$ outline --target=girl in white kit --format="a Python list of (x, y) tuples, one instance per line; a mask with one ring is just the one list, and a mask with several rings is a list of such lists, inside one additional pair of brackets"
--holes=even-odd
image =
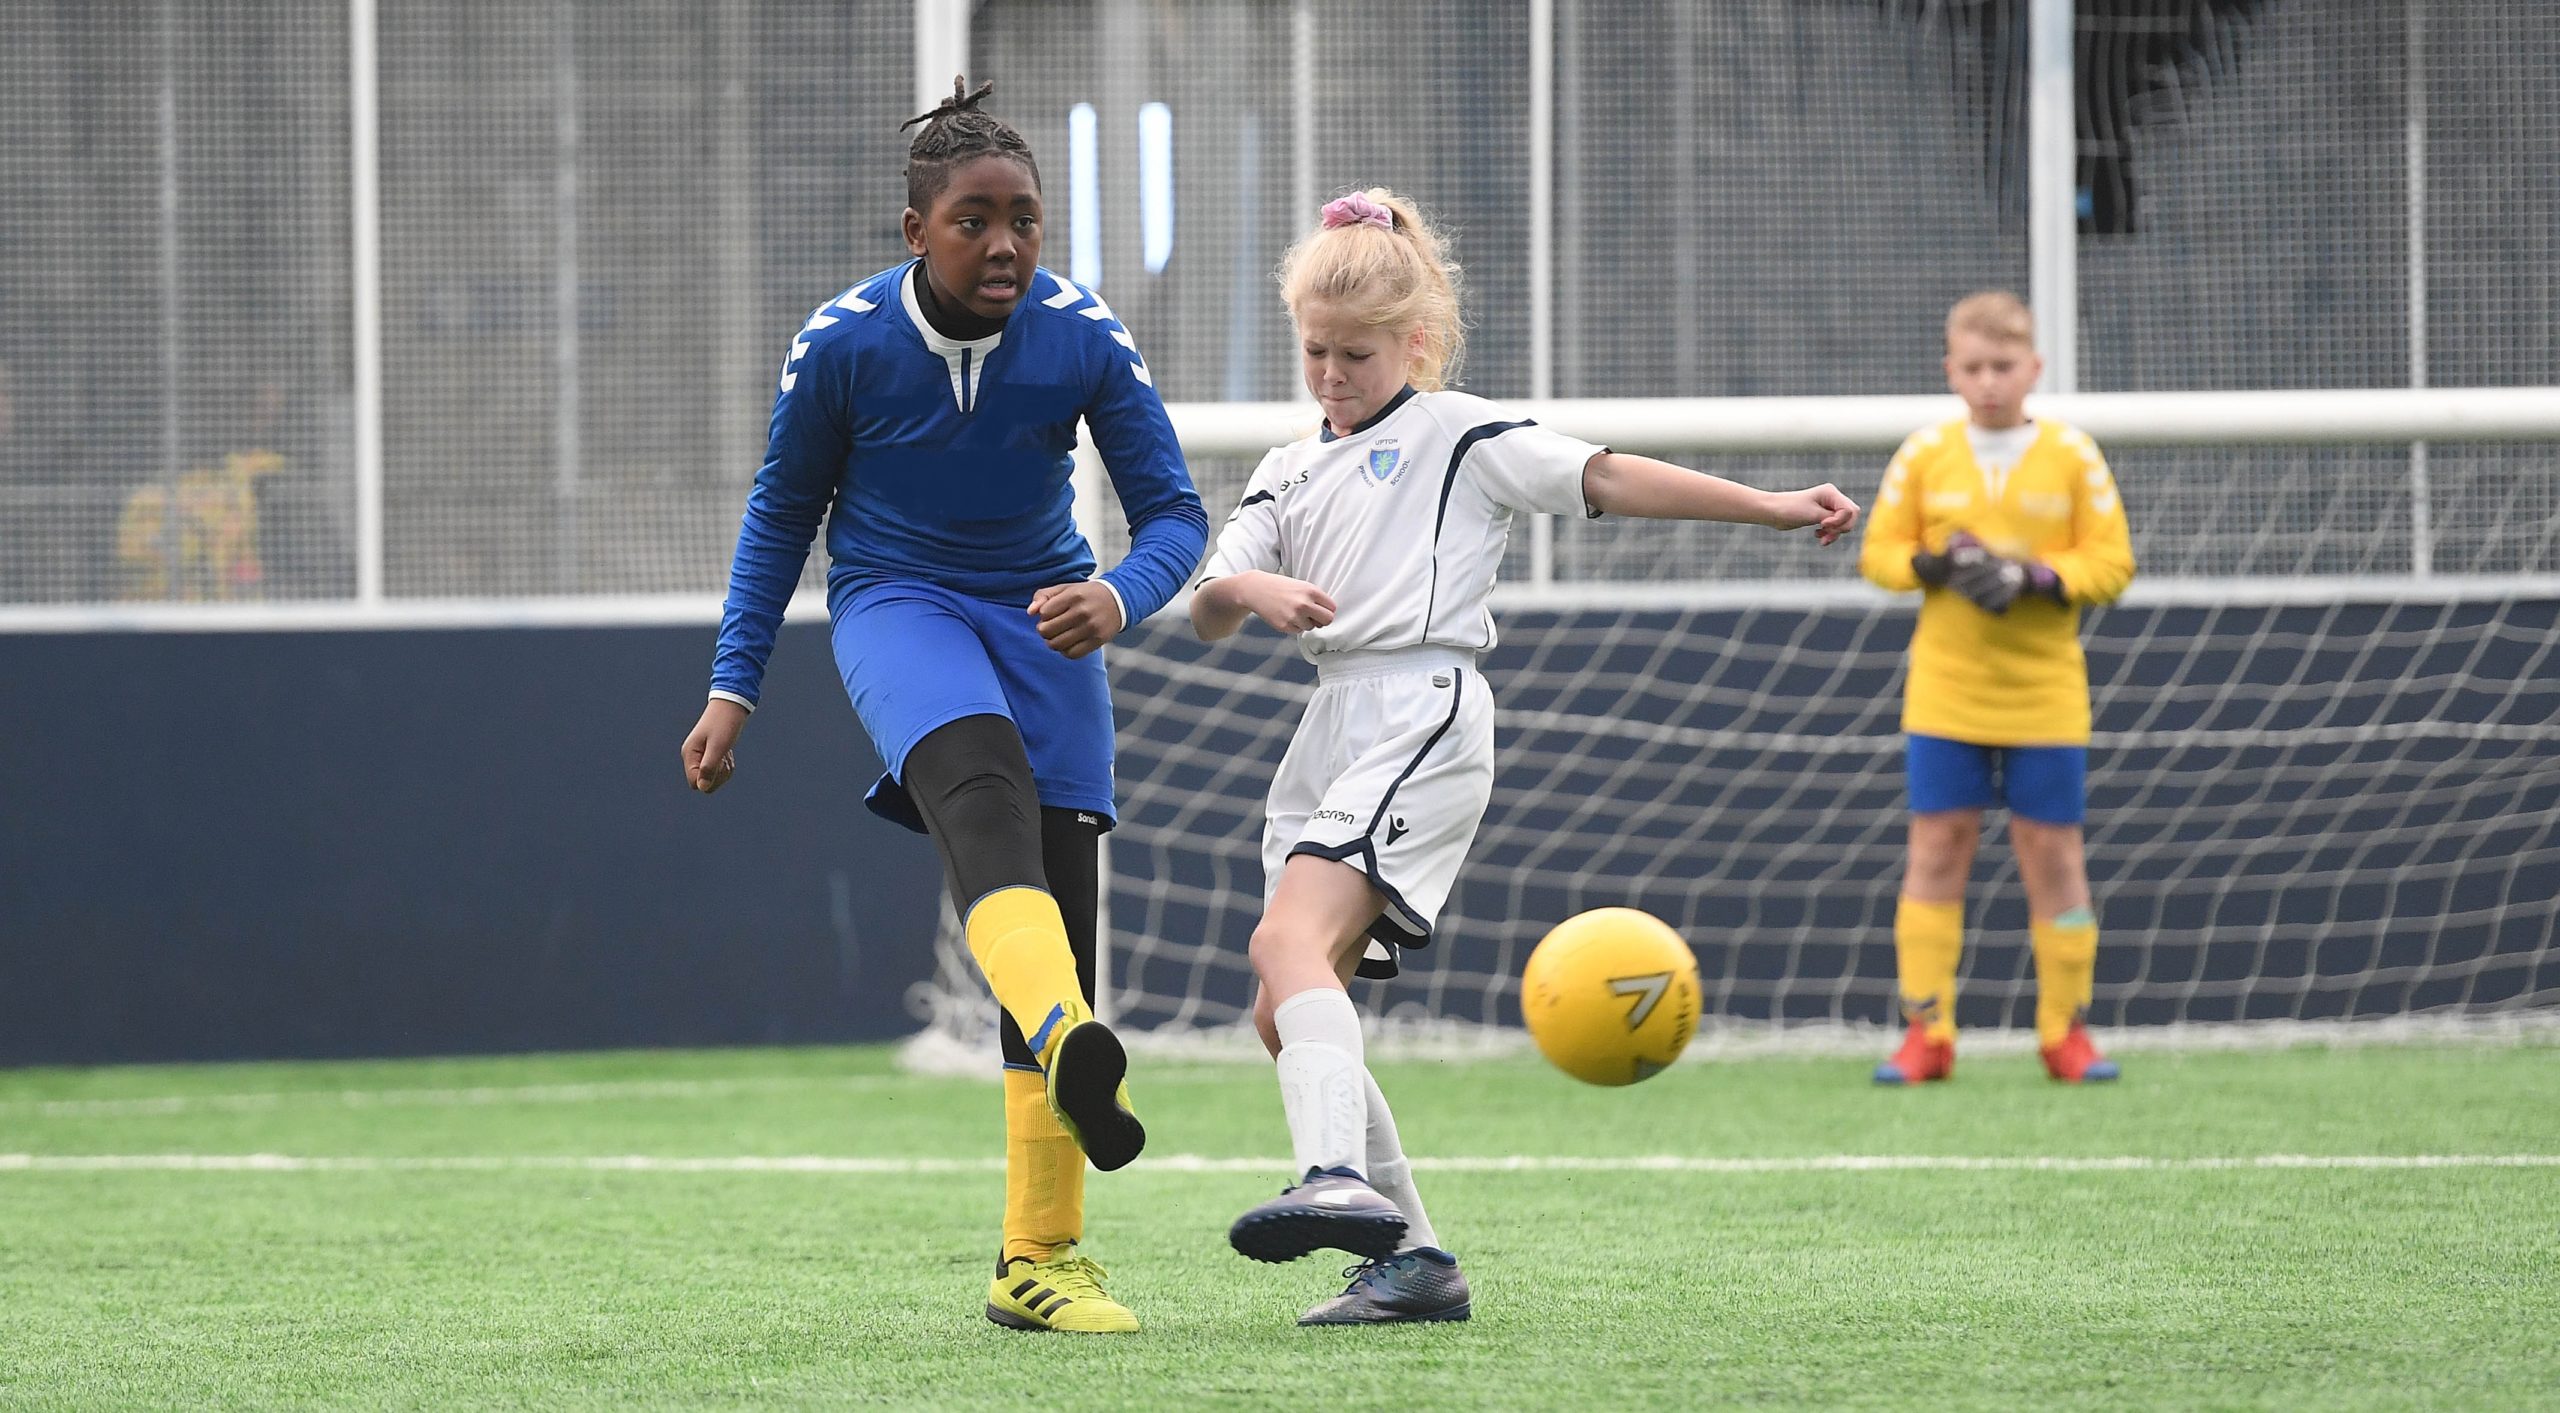
[(1446, 389), (1464, 344), (1456, 267), (1412, 203), (1381, 188), (1329, 202), (1318, 226), (1287, 253), (1280, 280), (1300, 338), (1305, 383), (1324, 413), (1322, 429), (1263, 458), (1194, 587), (1191, 620), (1204, 641), (1227, 637), (1253, 615), (1297, 639), (1320, 681), (1268, 794), (1263, 852), (1267, 906), (1251, 940), (1258, 1031), (1275, 1057), (1299, 1183), (1236, 1219), (1230, 1242), (1253, 1259), (1284, 1262), (1330, 1246), (1362, 1257), (1345, 1292), (1305, 1312), (1302, 1325), (1467, 1319), (1469, 1287), (1425, 1215), (1387, 1103), (1364, 1066), (1361, 1024), (1345, 988), (1351, 976), (1393, 977), (1400, 948), (1426, 946), (1489, 801), (1494, 772), (1494, 702), (1475, 665), (1496, 639), (1487, 603), (1515, 512), (1708, 520), (1814, 530), (1826, 546), (1852, 528), (1858, 507), (1830, 485), (1778, 494), (1597, 446), (1541, 427), (1482, 398)]

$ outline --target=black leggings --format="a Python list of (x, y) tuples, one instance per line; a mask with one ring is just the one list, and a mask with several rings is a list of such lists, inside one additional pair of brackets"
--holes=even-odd
[[(1061, 912), (1085, 1002), (1093, 1003), (1098, 902), (1098, 843), (1105, 824), (1090, 812), (1040, 806), (1027, 755), (1014, 723), (998, 715), (976, 715), (955, 720), (931, 732), (908, 753), (902, 783), (940, 850), (952, 899), (962, 919), (977, 900), (1003, 887), (1030, 886), (1050, 892)], [(1037, 1062), (1012, 1015), (1003, 1014), (999, 1027), (1004, 1060), (1009, 1066), (1034, 1067)]]

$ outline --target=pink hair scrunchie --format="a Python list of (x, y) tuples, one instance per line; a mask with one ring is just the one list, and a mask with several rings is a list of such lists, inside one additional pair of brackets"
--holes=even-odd
[(1327, 229), (1364, 224), (1392, 230), (1394, 223), (1393, 211), (1356, 191), (1327, 203), (1322, 209), (1322, 226)]

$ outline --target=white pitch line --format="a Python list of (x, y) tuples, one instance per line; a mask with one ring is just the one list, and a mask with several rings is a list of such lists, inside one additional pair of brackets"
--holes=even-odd
[(803, 1091), (818, 1088), (853, 1089), (911, 1086), (911, 1076), (873, 1074), (845, 1076), (767, 1077), (696, 1081), (611, 1081), (538, 1085), (255, 1092), (92, 1099), (0, 1101), (0, 1113), (22, 1113), (45, 1117), (100, 1117), (151, 1116), (201, 1112), (264, 1112), (292, 1106), (353, 1108), (460, 1107), (593, 1103), (632, 1100), (721, 1098), (750, 1093)]
[[(294, 1107), (363, 1109), (477, 1107), (603, 1103), (640, 1100), (698, 1100), (759, 1093), (789, 1094), (814, 1090), (899, 1090), (950, 1077), (897, 1073), (744, 1077), (726, 1080), (614, 1081), (504, 1086), (274, 1091), (86, 1099), (0, 1100), (0, 1114), (55, 1118), (144, 1117), (207, 1112), (265, 1112)], [(1243, 1070), (1229, 1069), (1152, 1071), (1147, 1082), (1157, 1084), (1229, 1079)]]
[(2267, 1154), (2223, 1157), (2057, 1156), (1978, 1157), (1935, 1155), (1818, 1155), (1788, 1158), (1706, 1158), (1680, 1155), (1611, 1157), (1534, 1156), (1414, 1159), (1415, 1167), (1472, 1172), (1549, 1171), (1752, 1173), (1933, 1171), (2191, 1171), (2249, 1169), (2397, 1169), (2467, 1167), (2560, 1167), (2560, 1154), (2317, 1155)]
[[(1988, 1171), (1993, 1172), (2167, 1172), (2253, 1170), (2389, 1170), (2475, 1168), (2560, 1168), (2560, 1154), (2264, 1155), (2216, 1157), (2062, 1156), (1820, 1155), (1773, 1158), (1718, 1158), (1677, 1155), (1575, 1156), (1512, 1155), (1413, 1159), (1416, 1169), (1444, 1172), (1627, 1172), (1743, 1175), (1824, 1172)], [(899, 1177), (1001, 1173), (999, 1158), (874, 1158), (827, 1156), (484, 1155), (478, 1156), (304, 1156), (273, 1154), (0, 1154), (0, 1172), (102, 1172), (125, 1171), (314, 1173), (564, 1171), (598, 1173), (785, 1173)], [(1133, 1171), (1175, 1174), (1271, 1173), (1286, 1170), (1286, 1159), (1170, 1155), (1137, 1163)]]

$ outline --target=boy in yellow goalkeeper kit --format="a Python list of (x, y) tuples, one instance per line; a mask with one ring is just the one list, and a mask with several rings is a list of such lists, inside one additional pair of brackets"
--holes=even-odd
[(2022, 402), (2042, 372), (2027, 307), (2013, 295), (1988, 291), (1960, 301), (1948, 315), (1946, 373), (1969, 416), (1913, 434), (1888, 465), (1861, 553), (1861, 572), (1881, 588), (1924, 593), (1910, 652), (1904, 716), (1911, 818), (1908, 861), (1893, 932), (1907, 1033), (1901, 1048), (1874, 1072), (1877, 1083), (1908, 1084), (1948, 1078), (1953, 1066), (1955, 979), (1961, 949), (1964, 894), (1987, 806), (2004, 803), (2028, 899), (2038, 988), (2036, 1022), (2042, 1058), (2052, 1078), (2070, 1083), (2116, 1079), (2118, 1066), (2098, 1054), (2085, 1029), (2097, 936), (2081, 838), (2091, 706), (2078, 626), (2081, 604), (2102, 604), (2120, 596), (2135, 572), (2126, 517), (2105, 460), (2088, 436), (2053, 419), (2027, 417)]

